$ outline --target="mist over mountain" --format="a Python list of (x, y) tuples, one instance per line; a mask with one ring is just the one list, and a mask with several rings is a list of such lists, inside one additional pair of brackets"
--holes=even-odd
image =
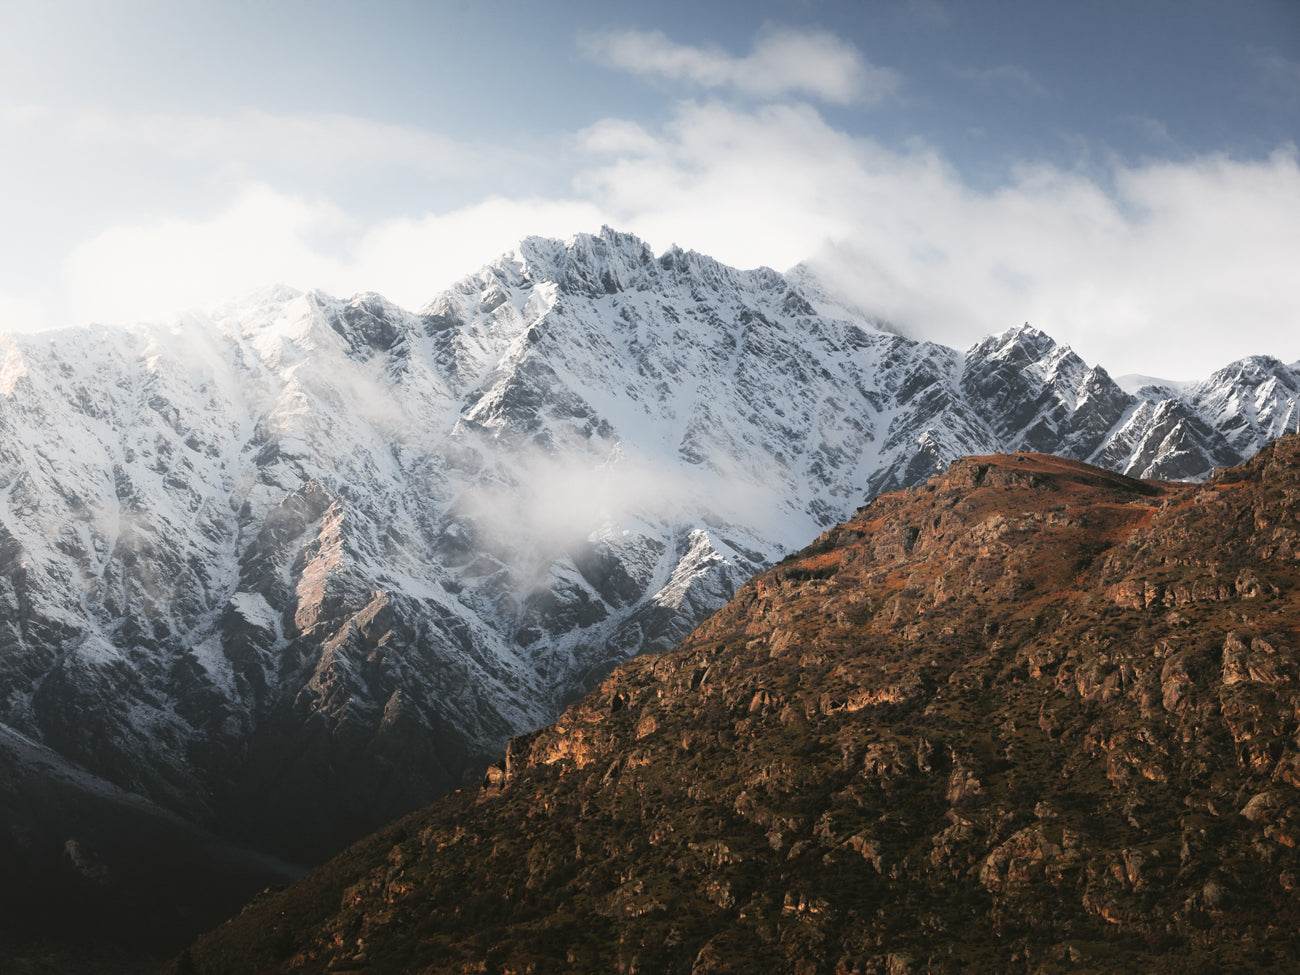
[(922, 483), (959, 456), (1005, 450), (1056, 452), (1139, 478), (1196, 479), (1239, 461), (1296, 423), (1300, 375), (1263, 355), (1231, 364), (1198, 384), (1127, 391), (1041, 331), (1020, 325), (962, 352), (890, 333), (827, 298), (807, 275), (738, 270), (680, 248), (656, 255), (637, 238), (609, 230), (564, 241), (532, 238), (412, 313), (369, 293), (346, 300), (276, 288), (168, 323), (5, 337), (0, 375), (0, 726), (63, 761), (227, 838), (306, 863), (479, 775), (513, 736), (543, 725), (632, 655), (670, 649), (750, 578), (882, 492)]

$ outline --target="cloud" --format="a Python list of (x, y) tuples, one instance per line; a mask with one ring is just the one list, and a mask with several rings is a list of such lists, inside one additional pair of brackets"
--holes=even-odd
[(567, 236), (579, 228), (600, 227), (604, 214), (588, 202), (495, 198), (447, 213), (383, 220), (364, 226), (328, 202), (311, 201), (256, 183), (243, 186), (228, 206), (204, 220), (163, 219), (111, 228), (78, 246), (67, 260), (63, 274), (74, 321), (127, 321), (162, 318), (179, 310), (204, 305), (277, 282), (345, 295), (376, 290), (404, 307), (418, 308), (456, 280), (502, 254), (526, 235)]
[(729, 88), (748, 96), (766, 99), (792, 94), (840, 104), (880, 102), (891, 95), (901, 86), (901, 77), (891, 69), (870, 64), (853, 45), (826, 31), (781, 29), (760, 34), (750, 54), (739, 58), (717, 47), (705, 47), (676, 43), (659, 31), (628, 31), (584, 34), (579, 37), (579, 48), (593, 61), (634, 74), (697, 85), (706, 88)]
[[(1194, 379), (1246, 353), (1269, 352), (1290, 361), (1299, 357), (1300, 294), (1289, 283), (1300, 260), (1300, 228), (1290, 215), (1300, 211), (1300, 168), (1294, 148), (1254, 162), (1214, 156), (1183, 162), (1129, 166), (1115, 161), (1098, 178), (1049, 166), (1023, 166), (998, 190), (975, 191), (935, 152), (920, 144), (900, 153), (836, 130), (808, 105), (769, 106), (745, 111), (715, 103), (687, 103), (659, 133), (641, 132), (586, 170), (577, 187), (618, 225), (639, 233), (659, 249), (675, 241), (741, 266), (767, 264), (782, 268), (815, 253), (814, 265), (855, 305), (916, 335), (964, 348), (986, 334), (1028, 320), (1115, 373), (1139, 372)], [(619, 147), (609, 122), (586, 130), (592, 152)]]
[(892, 250), (881, 236), (850, 238), (825, 250), (821, 259), (833, 278), (862, 303), (916, 334), (963, 346), (984, 333), (1027, 319), (1115, 373), (1148, 372), (1175, 379), (1198, 378), (1244, 354), (1269, 353), (1293, 360), (1298, 352), (1293, 323), (1300, 322), (1300, 300), (1286, 282), (1300, 255), (1300, 229), (1282, 216), (1300, 206), (1300, 171), (1294, 153), (1282, 152), (1263, 162), (1237, 162), (1222, 157), (1113, 169), (1114, 194), (1085, 177), (1044, 167), (1023, 171), (1015, 183), (986, 196), (949, 185), (943, 198), (900, 187), (899, 201), (912, 204), (911, 216), (929, 228), (910, 233), (895, 218)]
[(224, 115), (117, 115), (92, 112), (71, 117), (66, 123), (70, 136), (86, 144), (126, 146), (184, 160), (252, 169), (267, 166), (357, 171), (373, 167), (404, 168), (433, 175), (465, 175), (486, 163), (488, 156), (463, 143), (423, 129), (381, 122), (338, 113), (276, 113), (247, 109)]
[(1026, 69), (1017, 65), (1005, 64), (990, 68), (965, 68), (953, 66), (949, 69), (958, 78), (987, 90), (999, 89), (1016, 95), (1038, 97), (1047, 97), (1050, 93), (1046, 87)]
[(245, 186), (227, 209), (204, 220), (163, 219), (113, 227), (78, 245), (65, 263), (64, 280), (73, 320), (125, 321), (163, 317), (176, 310), (203, 304), (271, 283), (338, 279), (342, 264), (313, 245), (313, 239), (349, 226), (348, 218), (332, 205), (280, 194), (263, 184)]
[(649, 155), (657, 152), (660, 144), (656, 136), (637, 123), (619, 119), (603, 119), (579, 133), (578, 140), (585, 150), (600, 154), (618, 154)]
[(24, 332), (37, 331), (51, 327), (46, 304), (28, 297), (0, 293), (0, 333), (9, 332)]
[[(620, 226), (629, 227), (661, 248), (675, 242), (745, 267), (766, 264), (781, 267), (795, 263), (813, 251), (822, 241), (852, 233), (854, 218), (839, 204), (846, 181), (851, 181), (861, 164), (854, 142), (833, 131), (809, 105), (767, 105), (753, 112), (739, 112), (718, 103), (687, 103), (654, 142), (640, 138), (626, 149), (595, 160), (575, 181), (580, 195), (592, 200)], [(599, 155), (609, 148), (608, 126), (600, 123), (580, 135), (581, 145)]]
[[(484, 450), (485, 459), (497, 458), (490, 476), (450, 474), (455, 512), (472, 523), (479, 543), (509, 564), (521, 595), (548, 582), (553, 563), (579, 551), (596, 538), (615, 548), (645, 529), (656, 535), (662, 527), (698, 527), (701, 511), (709, 525), (744, 534), (741, 525), (758, 526), (760, 536), (782, 538), (791, 527), (783, 508), (781, 486), (759, 473), (726, 466), (683, 467), (672, 450), (667, 457), (634, 453), (622, 444), (607, 455), (584, 454), (581, 447), (557, 453), (519, 444), (503, 454), (499, 444)], [(645, 585), (651, 581), (654, 566), (642, 566)], [(817, 530), (812, 523), (798, 526), (800, 532)]]
[(377, 290), (405, 307), (418, 308), (435, 297), (439, 291), (497, 257), (528, 235), (566, 238), (579, 230), (594, 230), (606, 221), (604, 212), (590, 201), (492, 198), (474, 205), (445, 213), (383, 221), (368, 230), (355, 246), (346, 286), (340, 291)]
[(861, 163), (854, 144), (829, 128), (811, 106), (796, 103), (763, 106), (751, 112), (738, 112), (720, 103), (682, 103), (672, 121), (657, 133), (619, 120), (604, 120), (580, 132), (576, 143), (588, 162), (573, 180), (577, 197), (590, 201), (602, 214), (602, 222), (637, 233), (660, 251), (673, 243), (706, 253), (739, 267), (789, 267), (809, 256), (828, 239), (841, 239), (853, 233), (856, 215), (842, 205), (844, 187), (850, 184)]
[[(523, 200), (507, 207), (490, 200), (446, 215), (446, 240), (434, 240), (440, 229), (409, 203), (457, 197), (449, 186), (496, 182), (518, 154), (493, 151), (428, 130), (333, 113), (275, 113), (250, 109), (216, 114), (125, 114), (102, 111), (49, 110), (31, 105), (0, 107), (0, 126), (23, 127), (30, 144), (23, 153), (0, 154), (0, 175), (13, 182), (34, 180), (31, 159), (41, 159), (41, 179), (7, 206), (9, 241), (27, 240), (25, 251), (12, 254), (0, 279), (0, 326), (34, 331), (55, 324), (156, 318), (276, 282), (343, 291), (387, 288), (393, 298), (422, 303), (455, 276), (437, 263), (455, 258), (455, 238), (464, 242), (454, 274), (464, 273), (510, 246), (519, 231), (569, 233), (576, 224), (534, 218), (555, 207)], [(495, 232), (492, 249), (476, 244)]]
[[(108, 229), (77, 247), (64, 269), (76, 321), (155, 317), (278, 281), (341, 295), (374, 289), (407, 308), (417, 307), (530, 234), (563, 237), (606, 224), (637, 233), (659, 251), (676, 242), (744, 268), (763, 264), (782, 269), (808, 258), (848, 302), (917, 336), (964, 348), (988, 333), (1028, 320), (1114, 373), (1139, 372), (1178, 379), (1199, 377), (1241, 355), (1265, 351), (1289, 361), (1299, 359), (1300, 295), (1290, 283), (1300, 259), (1300, 167), (1294, 147), (1254, 161), (1215, 156), (1132, 166), (1113, 160), (1084, 172), (1026, 164), (994, 190), (973, 189), (937, 152), (920, 142), (898, 151), (838, 130), (807, 103), (786, 102), (743, 108), (716, 102), (681, 102), (667, 123), (656, 128), (613, 117), (578, 132), (565, 151), (576, 161), (574, 182), (563, 197), (494, 197), (456, 209), (365, 221), (327, 200), (282, 193), (263, 183), (244, 183), (226, 205), (202, 218), (141, 220)], [(9, 318), (40, 320), (39, 307), (9, 290)]]

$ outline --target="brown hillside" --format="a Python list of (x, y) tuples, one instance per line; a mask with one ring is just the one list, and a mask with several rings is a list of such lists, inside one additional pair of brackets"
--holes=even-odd
[(461, 792), (368, 839), (295, 886), (261, 900), (174, 963), (171, 972), (1096, 972), (1295, 971), (1300, 964), (1300, 660), (1300, 438), (1288, 437), (1202, 486), (1140, 482), (1049, 456), (969, 457), (921, 488), (883, 497), (751, 583), (671, 654), (632, 660), (551, 727), (516, 741), (480, 790)]

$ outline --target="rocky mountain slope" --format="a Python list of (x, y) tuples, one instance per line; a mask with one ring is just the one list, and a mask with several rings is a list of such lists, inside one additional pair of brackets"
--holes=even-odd
[(362, 842), (291, 888), (261, 900), (184, 954), (170, 972), (951, 972), (1291, 972), (1300, 962), (1300, 554), (1300, 437), (1289, 436), (1200, 485), (1137, 480), (1071, 461), (1029, 453), (965, 458), (923, 486), (881, 497), (755, 579), (674, 651), (633, 659), (547, 729), (516, 739), (480, 789), (464, 790)]
[(131, 793), (77, 769), (54, 752), (8, 730), (0, 729), (0, 823), (4, 827), (0, 847), (0, 970), (9, 975), (110, 975), (151, 970), (143, 966), (151, 957), (155, 968), (192, 940), (196, 932), (220, 923), (240, 908), (255, 891), (297, 878), (303, 871), (222, 840)]
[(460, 784), (498, 755), (507, 737), (542, 724), (633, 653), (670, 648), (750, 577), (881, 490), (919, 483), (958, 455), (1006, 449), (1053, 450), (1142, 477), (1194, 478), (1236, 461), (1294, 422), (1300, 377), (1276, 360), (1246, 359), (1195, 387), (1127, 393), (1039, 331), (1018, 327), (962, 353), (821, 312), (791, 281), (770, 270), (739, 271), (677, 248), (656, 256), (639, 239), (609, 231), (564, 242), (533, 238), (412, 314), (369, 294), (346, 301), (277, 289), (162, 326), (99, 328), (5, 338), (0, 376), (0, 724), (58, 753), (63, 760), (228, 836), (307, 861)]

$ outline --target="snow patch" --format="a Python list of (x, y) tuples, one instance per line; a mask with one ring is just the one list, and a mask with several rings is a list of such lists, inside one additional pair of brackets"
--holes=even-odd
[(237, 612), (251, 625), (278, 634), (280, 622), (280, 614), (273, 609), (261, 593), (249, 592), (236, 592), (230, 597), (229, 604)]

